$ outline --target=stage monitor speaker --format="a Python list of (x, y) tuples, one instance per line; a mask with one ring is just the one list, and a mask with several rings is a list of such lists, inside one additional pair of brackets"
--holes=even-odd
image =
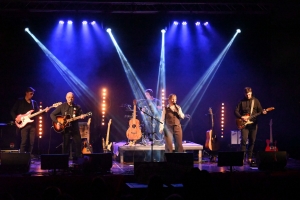
[(189, 168), (193, 168), (194, 166), (194, 160), (193, 153), (165, 153), (165, 161), (169, 163), (173, 163), (178, 165), (182, 165), (187, 167)]
[(219, 167), (224, 166), (243, 166), (244, 162), (244, 152), (242, 151), (237, 151), (227, 152), (223, 151), (225, 152), (218, 152), (218, 164), (217, 164)]
[(96, 172), (107, 173), (112, 167), (112, 154), (110, 153), (93, 153), (91, 154), (84, 154), (83, 170), (92, 172)]
[(1, 153), (1, 168), (0, 168), (2, 172), (10, 172), (21, 173), (25, 173), (29, 172), (31, 162), (30, 153)]
[(46, 170), (67, 169), (68, 169), (69, 165), (69, 155), (67, 154), (42, 154), (40, 158), (41, 158), (41, 169)]
[(287, 163), (287, 155), (286, 151), (261, 151), (263, 152), (258, 152), (256, 162), (257, 160), (257, 163), (259, 170), (283, 170), (285, 167)]

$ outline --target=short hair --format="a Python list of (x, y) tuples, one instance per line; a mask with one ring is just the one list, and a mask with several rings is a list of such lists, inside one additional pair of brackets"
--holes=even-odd
[(27, 87), (26, 89), (26, 93), (29, 92), (35, 92), (35, 89), (31, 87)]
[(153, 97), (153, 90), (151, 89), (147, 89), (146, 88), (145, 93), (149, 93), (151, 97), (152, 95)]
[(244, 90), (245, 94), (246, 93), (252, 92), (252, 88), (250, 87), (245, 87)]

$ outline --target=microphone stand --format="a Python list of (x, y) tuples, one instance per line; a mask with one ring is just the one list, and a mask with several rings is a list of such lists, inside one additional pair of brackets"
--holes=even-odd
[(153, 129), (153, 119), (160, 123), (161, 124), (163, 124), (160, 120), (156, 118), (152, 115), (151, 115), (148, 113), (144, 111), (143, 111), (141, 107), (139, 107), (139, 110), (143, 113), (150, 117), (151, 119), (151, 126), (152, 130), (151, 135), (152, 133), (152, 139), (150, 139), (151, 143), (151, 162), (153, 162), (153, 147), (154, 143), (153, 138), (154, 140), (153, 136), (154, 138), (154, 133), (155, 133)]

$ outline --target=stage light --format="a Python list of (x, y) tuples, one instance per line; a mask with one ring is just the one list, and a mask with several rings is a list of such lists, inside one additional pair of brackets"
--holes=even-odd
[(204, 25), (207, 26), (208, 24), (208, 22), (205, 22)]
[(178, 25), (178, 22), (176, 21), (173, 22), (174, 25)]
[(183, 20), (182, 25), (187, 25), (187, 23), (188, 22), (184, 21)]
[(60, 24), (64, 24), (64, 21), (60, 20), (59, 23)]
[(68, 24), (72, 24), (73, 22), (70, 20), (68, 20)]
[(196, 22), (195, 24), (196, 26), (200, 26), (200, 22)]
[(25, 28), (25, 32), (29, 32), (29, 28)]
[(87, 23), (87, 21), (83, 21), (82, 24), (86, 25)]
[(94, 21), (92, 21), (91, 24), (94, 25), (97, 23)]
[(167, 31), (164, 29), (162, 29), (161, 32), (164, 33)]
[(237, 33), (241, 33), (241, 30), (239, 29), (236, 30)]
[(109, 27), (106, 31), (109, 33), (111, 33), (111, 29)]

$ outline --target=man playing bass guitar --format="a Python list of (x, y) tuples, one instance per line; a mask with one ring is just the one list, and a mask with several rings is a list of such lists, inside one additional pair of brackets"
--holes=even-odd
[(244, 97), (238, 104), (235, 109), (234, 113), (237, 118), (242, 120), (245, 122), (247, 122), (251, 120), (251, 123), (247, 123), (247, 125), (241, 129), (241, 151), (244, 151), (246, 154), (246, 147), (247, 139), (249, 139), (248, 152), (248, 162), (251, 163), (252, 159), (253, 151), (257, 133), (258, 128), (257, 123), (257, 117), (262, 114), (268, 113), (264, 110), (263, 110), (259, 100), (252, 95), (252, 88), (248, 87), (244, 87)]

